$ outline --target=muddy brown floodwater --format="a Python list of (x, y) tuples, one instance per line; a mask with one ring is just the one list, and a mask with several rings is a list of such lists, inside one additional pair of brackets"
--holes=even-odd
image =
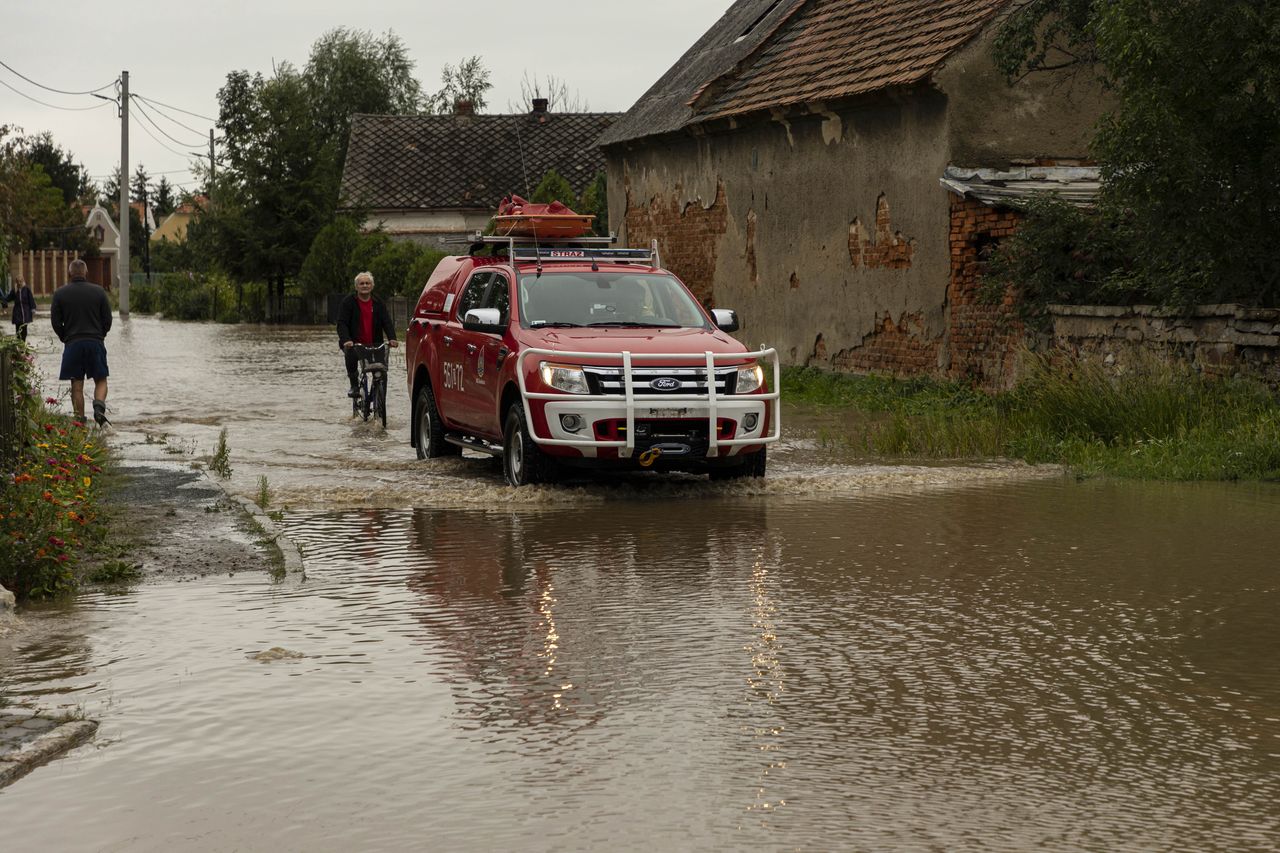
[[(11, 703), (49, 709), (76, 707), (102, 723), (95, 741), (0, 793), (5, 850), (654, 850), (1271, 850), (1280, 838), (1280, 490), (1270, 485), (1185, 485), (1083, 481), (1017, 465), (875, 466), (824, 447), (814, 417), (793, 411), (765, 483), (714, 486), (697, 478), (645, 476), (512, 491), (491, 459), (416, 462), (408, 445), (407, 393), (394, 383), (388, 432), (349, 419), (331, 331), (182, 325), (134, 317), (111, 338), (116, 444), (128, 460), (203, 458), (227, 428), (235, 491), (252, 495), (266, 475), (287, 528), (306, 554), (306, 579), (249, 573), (84, 592), (70, 603), (28, 612), (29, 639), (0, 665), (0, 689)], [(57, 359), (45, 327), (35, 338), (45, 366)]]

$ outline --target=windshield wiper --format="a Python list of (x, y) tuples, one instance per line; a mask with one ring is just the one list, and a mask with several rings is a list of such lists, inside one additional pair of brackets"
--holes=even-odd
[(619, 327), (652, 328), (669, 328), (675, 325), (671, 323), (649, 322), (625, 321), (603, 321), (588, 324), (589, 327), (608, 327), (606, 326)]
[(551, 322), (551, 321), (536, 320), (530, 322), (530, 326), (536, 328), (544, 328), (548, 327), (563, 328), (581, 328), (582, 324), (560, 321)]

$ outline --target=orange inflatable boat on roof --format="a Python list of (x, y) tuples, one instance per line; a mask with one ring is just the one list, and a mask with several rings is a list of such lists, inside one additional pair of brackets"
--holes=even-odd
[(547, 204), (534, 204), (514, 194), (500, 202), (495, 222), (495, 234), (502, 236), (547, 238), (570, 238), (584, 236), (590, 232), (593, 215), (579, 215), (557, 200)]

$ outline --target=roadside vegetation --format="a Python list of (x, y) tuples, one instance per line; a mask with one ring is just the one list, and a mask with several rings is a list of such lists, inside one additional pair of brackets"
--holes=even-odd
[(29, 349), (15, 337), (4, 337), (0, 339), (0, 351), (7, 354), (14, 369), (10, 386), (2, 391), (15, 401), (14, 434), (3, 436), (5, 481), (0, 486), (0, 582), (21, 600), (53, 596), (74, 589), (85, 555), (101, 544), (102, 532), (99, 515), (106, 451), (97, 439), (98, 431), (55, 411), (56, 399), (43, 397)]
[(1184, 309), (1195, 304), (1239, 303), (1254, 306), (1280, 305), (1280, 267), (1276, 250), (1280, 230), (1280, 52), (1280, 5), (1256, 0), (1169, 3), (1164, 0), (1032, 0), (1017, 5), (999, 29), (994, 61), (1011, 79), (1067, 68), (1099, 79), (1114, 99), (1114, 107), (1100, 124), (1089, 152), (1100, 168), (1102, 184), (1095, 210), (1085, 213), (1049, 197), (1030, 206), (1025, 224), (994, 251), (987, 279), (987, 300), (998, 304), (1009, 289), (1017, 295), (1024, 315), (1034, 323), (1052, 303), (1122, 305), (1145, 303)]
[(786, 401), (871, 414), (864, 424), (840, 440), (872, 455), (895, 458), (972, 459), (997, 457), (1065, 465), (1081, 476), (1109, 475), (1129, 478), (1183, 480), (1280, 480), (1280, 397), (1259, 382), (1209, 380), (1188, 369), (1155, 364), (1142, 366), (1119, 376), (1109, 376), (1101, 365), (1071, 361), (1055, 363), (1029, 356), (1032, 365), (1020, 383), (1010, 391), (989, 395), (957, 382), (833, 374), (810, 368), (791, 368), (783, 373)]

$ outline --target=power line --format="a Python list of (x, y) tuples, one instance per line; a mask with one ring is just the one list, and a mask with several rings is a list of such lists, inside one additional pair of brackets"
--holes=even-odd
[(216, 123), (217, 120), (201, 114), (196, 113), (145, 97), (137, 94), (136, 96), (149, 104), (162, 106), (176, 111), (212, 122)]
[(51, 104), (40, 100), (29, 95), (17, 89), (5, 81), (0, 80), (0, 84), (27, 99), (36, 103), (50, 108), (67, 111), (83, 111), (101, 108), (115, 102), (109, 101), (91, 106), (83, 107), (68, 107)]
[[(204, 131), (191, 127), (176, 119), (166, 113), (149, 100), (142, 98), (141, 100), (146, 101), (151, 107), (154, 112), (165, 118), (169, 121), (191, 132), (203, 135)], [(134, 95), (135, 100), (141, 97)]]
[(154, 121), (143, 107), (134, 99), (140, 115), (154, 128), (173, 142), (179, 145), (193, 147), (202, 143), (189, 143), (177, 139), (165, 131)]
[(171, 153), (180, 157), (187, 156), (184, 152), (177, 151), (172, 148), (159, 139), (156, 135), (151, 132), (144, 123), (139, 123), (138, 126), (159, 145)]
[(96, 89), (84, 91), (69, 91), (43, 85), (22, 74), (12, 67), (0, 60), (0, 65), (24, 80), (42, 89), (65, 95), (88, 95), (98, 92), (115, 85), (118, 81), (118, 79)]

